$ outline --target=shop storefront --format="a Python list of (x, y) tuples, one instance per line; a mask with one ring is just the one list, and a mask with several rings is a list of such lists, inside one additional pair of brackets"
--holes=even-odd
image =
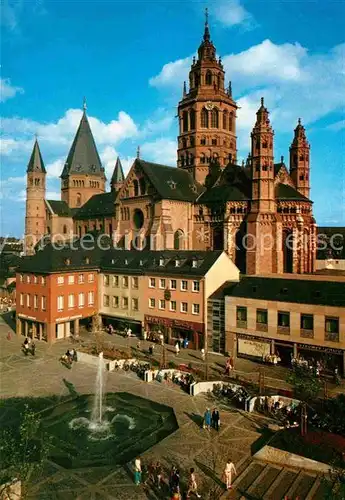
[(102, 323), (105, 328), (111, 325), (115, 331), (123, 332), (129, 328), (132, 330), (132, 333), (141, 337), (142, 333), (142, 325), (141, 321), (134, 320), (130, 318), (117, 317), (108, 315), (102, 315)]
[(240, 357), (257, 360), (262, 360), (271, 353), (271, 341), (263, 338), (249, 335), (239, 334), (237, 336), (237, 356)]
[(335, 369), (338, 368), (339, 374), (344, 377), (345, 373), (345, 351), (341, 349), (329, 348), (318, 346), (306, 344), (297, 344), (297, 348), (298, 356), (304, 359), (313, 364), (319, 362), (321, 363), (326, 374), (333, 374)]
[(183, 340), (188, 340), (188, 347), (192, 349), (199, 349), (204, 346), (204, 326), (203, 324), (174, 319), (145, 315), (144, 321), (145, 323), (145, 329), (149, 332), (160, 330), (164, 335), (164, 339), (166, 343), (173, 345), (178, 341), (183, 342)]

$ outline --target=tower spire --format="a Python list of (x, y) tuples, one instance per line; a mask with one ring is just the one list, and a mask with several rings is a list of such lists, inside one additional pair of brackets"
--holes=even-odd
[(83, 111), (86, 112), (87, 110), (87, 103), (86, 98), (84, 95), (83, 102)]
[(140, 145), (138, 145), (137, 150), (136, 156), (138, 160), (139, 158), (140, 160)]
[(210, 39), (209, 23), (208, 22), (209, 16), (208, 9), (206, 6), (205, 11), (205, 24), (204, 35), (203, 37), (204, 41), (209, 41)]

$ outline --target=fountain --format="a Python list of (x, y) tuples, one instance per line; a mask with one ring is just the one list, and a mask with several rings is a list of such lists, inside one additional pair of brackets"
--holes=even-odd
[(102, 424), (103, 404), (103, 380), (104, 370), (103, 351), (99, 355), (97, 375), (96, 379), (95, 394), (94, 403), (92, 412), (91, 417), (91, 421), (93, 425)]

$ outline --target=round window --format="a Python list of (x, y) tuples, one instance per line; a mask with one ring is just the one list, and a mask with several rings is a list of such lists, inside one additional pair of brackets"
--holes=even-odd
[(136, 229), (140, 229), (143, 227), (144, 223), (144, 215), (142, 211), (143, 210), (137, 209), (134, 212), (133, 218), (133, 222), (134, 226)]

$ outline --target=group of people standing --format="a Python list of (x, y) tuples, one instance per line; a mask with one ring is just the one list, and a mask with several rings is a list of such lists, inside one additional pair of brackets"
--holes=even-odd
[(30, 352), (34, 357), (36, 347), (34, 342), (29, 338), (27, 338), (29, 337), (25, 338), (24, 342), (22, 345), (22, 349), (26, 357), (29, 353)]
[(212, 414), (209, 408), (207, 408), (204, 414), (203, 427), (203, 428), (209, 430), (210, 432), (211, 427), (213, 428), (217, 431), (219, 431), (220, 421), (220, 415), (218, 409), (216, 408), (213, 409)]

